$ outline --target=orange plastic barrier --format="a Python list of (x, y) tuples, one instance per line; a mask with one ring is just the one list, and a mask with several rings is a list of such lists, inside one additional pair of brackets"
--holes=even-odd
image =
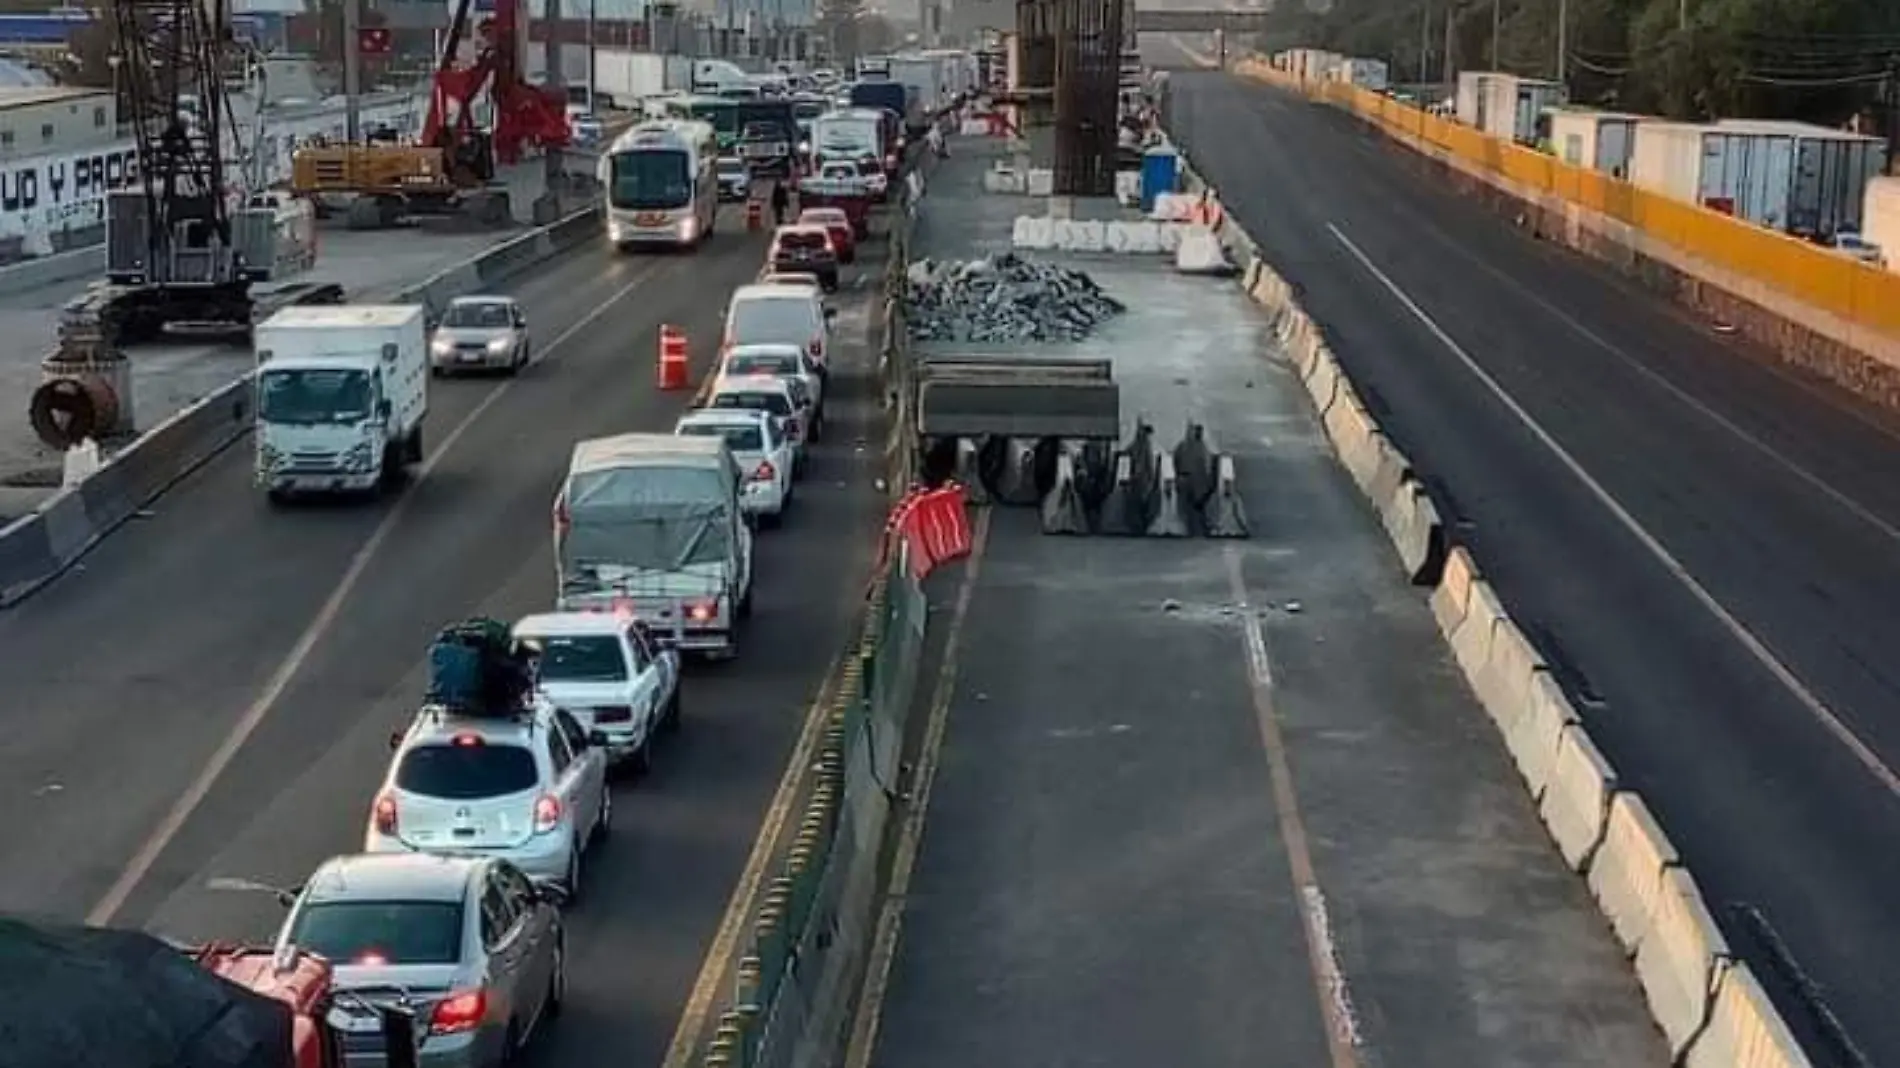
[(1237, 68), (1242, 74), (1351, 111), (1396, 136), (1410, 137), (1526, 188), (1551, 195), (1608, 216), (1710, 265), (1746, 278), (1868, 330), (1900, 337), (1900, 275), (1824, 250), (1799, 239), (1639, 188), (1590, 169), (1576, 167), (1532, 149), (1497, 139), (1385, 96), (1342, 83), (1303, 81), (1260, 60), (1244, 60)]
[(686, 338), (679, 329), (671, 325), (661, 325), (660, 330), (657, 376), (659, 390), (679, 390), (688, 388), (690, 381)]

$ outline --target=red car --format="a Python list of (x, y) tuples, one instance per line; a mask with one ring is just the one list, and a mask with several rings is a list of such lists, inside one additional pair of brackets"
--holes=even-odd
[(855, 261), (856, 237), (854, 227), (848, 215), (843, 209), (834, 207), (815, 207), (802, 209), (796, 223), (801, 226), (822, 226), (828, 231), (840, 262), (848, 264)]

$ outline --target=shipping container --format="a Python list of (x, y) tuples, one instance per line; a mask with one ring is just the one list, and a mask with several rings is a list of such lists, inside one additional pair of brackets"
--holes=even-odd
[(1795, 137), (1793, 176), (1785, 227), (1791, 234), (1825, 240), (1840, 231), (1860, 231), (1865, 192), (1870, 180), (1886, 169), (1887, 145), (1882, 139), (1804, 123), (1767, 120), (1724, 120), (1717, 125), (1722, 131)]
[(690, 89), (692, 80), (692, 60), (682, 56), (669, 56), (618, 49), (598, 48), (594, 50), (594, 89), (601, 101), (631, 110), (639, 99)]
[(1340, 54), (1316, 49), (1296, 49), (1289, 53), (1290, 71), (1297, 77), (1306, 81), (1326, 81), (1331, 71), (1345, 59)]
[(1506, 75), (1485, 71), (1459, 71), (1458, 76), (1454, 114), (1459, 123), (1478, 129), (1485, 129), (1487, 122), (1487, 111), (1490, 100), (1490, 86), (1493, 80)]
[(1795, 139), (1791, 136), (1722, 131), (1719, 126), (1645, 121), (1637, 126), (1629, 179), (1640, 188), (1776, 229), (1785, 228), (1792, 180)]
[(1492, 73), (1486, 83), (1482, 121), (1473, 124), (1492, 137), (1529, 145), (1542, 141), (1542, 118), (1549, 109), (1564, 103), (1565, 91), (1562, 85), (1547, 80), (1527, 78), (1506, 74)]
[(1552, 111), (1550, 122), (1551, 151), (1566, 163), (1627, 180), (1636, 127), (1641, 117), (1627, 114), (1581, 109), (1560, 108)]
[(1863, 200), (1861, 235), (1865, 241), (1879, 248), (1889, 270), (1900, 270), (1900, 177), (1877, 176), (1869, 180)]
[(1885, 167), (1885, 144), (1877, 139), (1799, 123), (1755, 120), (1729, 120), (1710, 125), (1643, 123), (1637, 125), (1630, 179), (1642, 188), (1724, 212), (1768, 228), (1826, 241), (1839, 231), (1859, 231), (1868, 182)]
[(1373, 92), (1383, 92), (1389, 87), (1389, 67), (1384, 61), (1359, 57), (1351, 57), (1343, 60), (1332, 69), (1331, 79)]

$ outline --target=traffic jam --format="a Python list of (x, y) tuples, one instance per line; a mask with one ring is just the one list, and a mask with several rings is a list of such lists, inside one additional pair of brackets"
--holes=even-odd
[[(343, 1059), (474, 1067), (506, 1064), (560, 1011), (568, 982), (563, 914), (585, 898), (587, 861), (612, 835), (616, 787), (639, 777), (691, 715), (685, 660), (736, 661), (754, 601), (755, 540), (792, 519), (814, 445), (824, 438), (836, 350), (833, 298), (881, 228), (912, 146), (935, 146), (976, 82), (968, 53), (945, 53), (928, 64), (944, 78), (921, 103), (916, 87), (866, 65), (854, 83), (814, 72), (805, 92), (753, 98), (687, 97), (650, 102), (647, 119), (617, 137), (599, 160), (607, 244), (614, 253), (649, 246), (695, 249), (715, 232), (721, 202), (744, 202), (748, 227), (766, 238), (758, 278), (728, 294), (717, 363), (671, 432), (631, 432), (577, 441), (549, 508), (556, 562), (550, 609), (513, 621), (470, 618), (444, 625), (428, 648), (426, 686), (412, 721), (390, 735), (388, 768), (365, 808), (362, 852), (325, 861), (301, 888), (279, 892), (287, 907), (270, 975), (294, 977), (324, 998), (308, 1019)], [(512, 297), (476, 294), (454, 300), (436, 318), (419, 309), (355, 306), (289, 310), (259, 329), (258, 480), (276, 503), (310, 492), (374, 492), (418, 459), (429, 379), (478, 371), (514, 375), (535, 360), (527, 315)], [(230, 978), (261, 981), (252, 961), (227, 951), (200, 961)], [(298, 465), (319, 452), (336, 462), (322, 468)], [(661, 385), (668, 386), (668, 339), (662, 338)], [(686, 375), (683, 339), (676, 338), (677, 374)]]

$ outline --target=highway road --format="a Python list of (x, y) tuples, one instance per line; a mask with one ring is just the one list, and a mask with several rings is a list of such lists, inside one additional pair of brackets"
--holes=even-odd
[[(134, 924), (183, 938), (268, 936), (279, 916), (268, 898), (205, 888), (218, 875), (295, 885), (325, 856), (356, 849), (392, 731), (414, 710), (427, 642), (440, 624), (478, 612), (511, 619), (551, 603), (550, 504), (574, 439), (623, 430), (667, 431), (690, 395), (653, 388), (657, 328), (664, 321), (687, 331), (697, 373), (711, 361), (726, 294), (758, 271), (764, 238), (739, 232), (729, 211), (725, 230), (696, 255), (622, 256), (588, 246), (533, 271), (513, 290), (528, 308), (542, 359), (517, 381), (453, 380), (436, 386), (427, 430), (431, 457), (422, 475), (386, 503), (272, 509), (249, 484), (249, 450), (232, 448), (41, 594), (0, 618), (0, 785), (13, 817), (0, 828), (0, 908)], [(687, 669), (683, 733), (660, 754), (654, 775), (618, 787), (615, 839), (589, 864), (587, 895), (572, 918), (571, 1009), (534, 1058), (542, 1064), (658, 1063), (815, 693), (848, 627), (864, 574), (876, 528), (871, 368), (869, 288), (842, 300), (840, 388), (832, 424), (785, 528), (763, 534), (756, 610), (739, 662)], [(206, 786), (204, 771), (246, 729), (225, 770)], [(858, 269), (874, 279), (880, 254)]]
[[(340, 216), (320, 224), (317, 263), (310, 271), (285, 279), (285, 283), (338, 283), (355, 300), (372, 300), (417, 282), (526, 232), (531, 203), (543, 185), (542, 160), (505, 167), (502, 174), (520, 225), (500, 230), (478, 230), (462, 219), (436, 219), (390, 231), (349, 231)], [(87, 277), (0, 295), (0, 394), (11, 406), (0, 410), (0, 518), (26, 513), (48, 494), (46, 474), (57, 475), (58, 457), (39, 442), (27, 422), (26, 400), (41, 381), (40, 362), (53, 347), (60, 309), (95, 281)], [(140, 428), (149, 428), (250, 369), (250, 350), (238, 345), (178, 343), (145, 345), (133, 349), (135, 417)], [(590, 166), (592, 157), (578, 157), (575, 166)]]
[(1900, 1063), (1900, 1020), (1889, 1007), (1900, 978), (1900, 926), (1892, 907), (1900, 831), (1900, 716), (1896, 716), (1900, 631), (1900, 432), (1885, 415), (1797, 378), (1599, 265), (1516, 233), (1508, 222), (1428, 177), (1414, 159), (1340, 113), (1223, 74), (1175, 74), (1173, 120), (1194, 160), (1320, 322), (1382, 423), (1436, 485), (1439, 499), (1520, 622), (1527, 623), (1627, 784), (1644, 793), (1689, 862), (1732, 942), (1756, 966), (1823, 1064), (1834, 1045), (1792, 977), (1804, 974), (1872, 1063)]
[[(907, 792), (925, 811), (914, 870), (893, 876), (904, 914), (882, 997), (867, 998), (851, 1068), (964, 1068), (977, 1065), (1204, 1066), (1661, 1066), (1668, 1060), (1629, 970), (1580, 882), (1563, 869), (1486, 718), (1449, 663), (1421, 592), (1406, 583), (1382, 530), (1330, 453), (1303, 391), (1259, 310), (1231, 282), (1178, 275), (1152, 258), (1091, 256), (1070, 261), (1130, 308), (1077, 348), (1114, 362), (1125, 413), (1144, 412), (1169, 448), (1192, 412), (1235, 460), (1254, 535), (1248, 541), (1045, 537), (1031, 508), (990, 508), (987, 543), (963, 570), (934, 583), (932, 619), (948, 665), (929, 700), (917, 773)], [(1005, 248), (1022, 200), (978, 193), (997, 143), (958, 139), (922, 203), (917, 254), (952, 260)]]

